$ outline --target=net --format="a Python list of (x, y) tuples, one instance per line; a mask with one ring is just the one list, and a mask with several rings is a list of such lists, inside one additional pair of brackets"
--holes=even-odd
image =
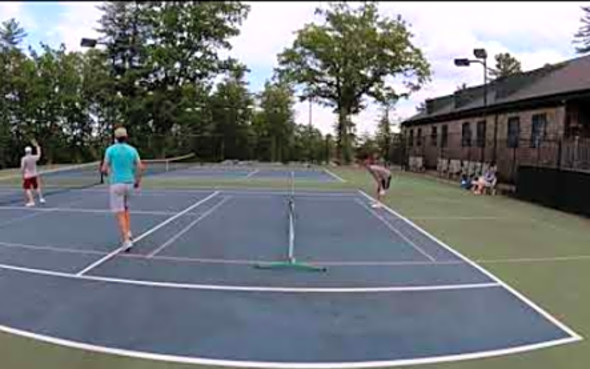
[(142, 160), (145, 165), (145, 175), (155, 175), (168, 172), (190, 168), (192, 166), (198, 165), (194, 162), (195, 154), (189, 154), (185, 155), (171, 158), (161, 159), (154, 159)]
[(295, 257), (294, 256), (295, 232), (295, 204), (294, 200), (295, 196), (294, 187), (294, 172), (291, 172), (291, 176), (290, 180), (291, 184), (291, 189), (288, 200), (288, 205), (289, 227), (289, 249), (288, 256), (289, 260), (294, 261)]
[[(38, 183), (41, 187), (43, 195), (46, 196), (78, 189), (82, 189), (91, 187), (102, 184), (103, 180), (100, 170), (100, 162), (93, 162), (84, 164), (66, 166), (53, 169), (39, 171)], [(22, 185), (22, 174), (12, 172), (10, 175), (0, 176), (0, 205), (6, 205), (24, 202), (25, 200)]]

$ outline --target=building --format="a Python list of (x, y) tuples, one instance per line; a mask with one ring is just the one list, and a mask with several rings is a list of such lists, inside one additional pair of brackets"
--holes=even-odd
[[(542, 68), (498, 79), (487, 84), (457, 91), (453, 94), (426, 100), (425, 109), (401, 124), (406, 148), (405, 153), (411, 169), (437, 170), (442, 174), (458, 174), (461, 170), (474, 173), (493, 163), (497, 166), (499, 179), (504, 182), (515, 182), (519, 165), (527, 165), (590, 170), (590, 55), (547, 66)], [(487, 90), (487, 99), (484, 105), (484, 90)]]

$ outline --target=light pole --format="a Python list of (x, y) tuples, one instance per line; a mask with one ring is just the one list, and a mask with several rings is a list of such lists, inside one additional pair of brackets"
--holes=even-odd
[[(459, 67), (470, 66), (471, 63), (480, 63), (483, 67), (483, 75), (484, 79), (483, 90), (483, 113), (484, 121), (487, 122), (487, 95), (488, 97), (487, 88), (487, 75), (490, 70), (487, 66), (487, 53), (485, 49), (481, 48), (473, 49), (473, 53), (476, 59), (460, 58), (454, 59), (454, 64)], [(483, 138), (484, 142), (481, 144), (481, 148), (480, 161), (484, 162), (483, 161), (484, 157), (485, 141), (485, 135)], [(496, 161), (496, 139), (494, 139), (494, 145), (492, 161)], [(495, 128), (494, 136), (496, 136), (496, 126)]]

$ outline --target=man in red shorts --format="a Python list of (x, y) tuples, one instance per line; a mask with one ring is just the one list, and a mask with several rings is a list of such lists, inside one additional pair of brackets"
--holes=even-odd
[(37, 163), (41, 156), (41, 148), (35, 140), (31, 140), (31, 144), (36, 147), (36, 154), (34, 155), (31, 147), (28, 145), (25, 149), (25, 156), (22, 157), (21, 162), (21, 170), (23, 177), (23, 187), (27, 200), (26, 206), (31, 207), (35, 205), (32, 189), (36, 190), (40, 203), (45, 203), (45, 199), (43, 198), (39, 181), (39, 175), (37, 169)]

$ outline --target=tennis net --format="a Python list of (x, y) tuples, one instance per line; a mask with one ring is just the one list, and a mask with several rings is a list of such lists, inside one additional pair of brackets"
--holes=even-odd
[(163, 159), (153, 159), (143, 160), (146, 168), (144, 173), (147, 175), (155, 175), (172, 171), (186, 169), (192, 166), (198, 165), (194, 161), (195, 155), (194, 153), (186, 155)]
[[(77, 189), (82, 189), (92, 187), (103, 183), (103, 179), (100, 172), (100, 162), (93, 162), (84, 164), (63, 166), (54, 169), (40, 170), (38, 180), (44, 196), (60, 193)], [(25, 201), (22, 185), (22, 175), (13, 171), (10, 175), (0, 176), (0, 205), (6, 205), (18, 203)]]

